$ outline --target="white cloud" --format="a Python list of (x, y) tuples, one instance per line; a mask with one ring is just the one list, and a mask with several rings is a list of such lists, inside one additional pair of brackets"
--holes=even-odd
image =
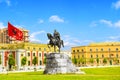
[(43, 22), (44, 24), (44, 20), (40, 19), (39, 19), (38, 23), (42, 24)]
[(49, 19), (50, 22), (56, 22), (63, 23), (64, 21), (65, 20), (56, 15), (52, 15)]
[(25, 26), (23, 25), (12, 25), (18, 28), (23, 28)]
[(105, 24), (109, 26), (113, 26), (112, 22), (104, 19), (103, 19), (99, 21), (101, 22), (99, 23), (101, 23)]
[(96, 27), (97, 26), (97, 22), (93, 21), (92, 23), (91, 21), (90, 27)]
[(110, 36), (109, 38), (108, 36), (108, 41), (119, 41), (120, 40), (120, 36)]
[(5, 28), (6, 26), (5, 27), (1, 21), (0, 23), (0, 28)]
[(0, 0), (0, 3), (6, 3), (8, 5), (6, 6), (11, 6), (11, 1), (9, 0)]
[(113, 22), (109, 20), (101, 19), (101, 20), (94, 22), (94, 25), (92, 21), (90, 25), (92, 27), (96, 26), (100, 24), (104, 24), (108, 26), (109, 27), (113, 27), (120, 28), (120, 20), (119, 20), (115, 22)]
[(94, 41), (90, 40), (80, 40), (76, 38), (74, 38), (69, 35), (64, 35), (63, 38), (64, 43), (65, 47), (65, 49), (68, 48), (66, 49), (71, 49), (71, 47), (78, 46), (87, 45), (91, 43), (92, 42)]
[(10, 0), (5, 0), (6, 4), (9, 6), (11, 6), (11, 4)]
[(114, 26), (120, 28), (120, 20), (116, 22), (115, 21)]
[(112, 5), (116, 10), (120, 9), (120, 0), (116, 1), (118, 2), (112, 3)]
[(30, 36), (30, 41), (33, 42), (42, 42), (39, 38), (38, 40), (38, 35), (46, 33), (46, 32), (42, 30), (43, 31), (33, 32)]

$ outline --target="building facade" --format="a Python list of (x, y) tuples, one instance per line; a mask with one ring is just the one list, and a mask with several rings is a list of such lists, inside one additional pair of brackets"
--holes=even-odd
[(13, 38), (9, 36), (8, 35), (8, 29), (6, 28), (2, 28), (4, 29), (0, 29), (0, 43), (18, 43), (25, 42), (29, 42), (29, 31), (21, 28), (19, 28), (23, 33), (23, 40), (22, 41), (18, 41)]
[(120, 42), (105, 42), (103, 43), (93, 43), (87, 46), (82, 46), (72, 47), (71, 51), (72, 53), (72, 59), (74, 63), (78, 66), (89, 66), (93, 65), (91, 66), (96, 65), (118, 65), (120, 62)]
[(0, 65), (5, 68), (7, 69), (8, 67), (8, 59), (10, 54), (13, 54), (15, 61), (15, 65), (14, 65), (17, 69), (18, 70), (24, 69), (23, 68), (23, 66), (21, 62), (22, 58), (26, 57), (27, 61), (26, 60), (26, 65), (25, 65), (27, 70), (29, 69), (33, 69), (34, 67), (33, 63), (32, 65), (32, 59), (33, 61), (34, 57), (37, 57), (38, 58), (38, 62), (36, 66), (39, 70), (43, 65), (44, 67), (44, 61), (47, 53), (48, 54), (55, 51), (54, 50), (53, 48), (48, 48), (47, 44), (43, 44), (27, 43), (18, 43), (16, 44), (0, 44), (0, 51), (1, 59), (1, 63)]

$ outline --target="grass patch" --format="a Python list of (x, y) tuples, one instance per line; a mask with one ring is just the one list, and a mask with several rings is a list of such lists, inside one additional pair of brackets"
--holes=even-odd
[(120, 80), (120, 67), (112, 67), (110, 68), (92, 68), (86, 69), (82, 69), (80, 70), (85, 71), (86, 74), (85, 75), (75, 74), (65, 74), (49, 75), (44, 75), (42, 71), (38, 72), (30, 72), (14, 73), (9, 73), (8, 75), (4, 74), (0, 74), (0, 80)]

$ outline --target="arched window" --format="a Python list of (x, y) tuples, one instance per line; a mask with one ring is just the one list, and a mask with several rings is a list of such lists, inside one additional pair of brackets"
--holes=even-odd
[(90, 52), (92, 52), (92, 49), (90, 49)]
[(102, 53), (102, 58), (104, 58), (104, 55)]
[(118, 48), (116, 48), (116, 51), (118, 51)]
[(28, 51), (28, 56), (30, 56), (30, 53)]
[(33, 53), (33, 56), (35, 56), (35, 53)]
[(96, 52), (98, 52), (98, 49), (96, 49)]
[(98, 58), (98, 54), (97, 53), (96, 58)]
[(110, 47), (108, 50), (109, 51), (111, 51)]
[(101, 51), (103, 51), (103, 48), (101, 48)]
[(42, 65), (42, 61), (40, 59), (40, 65)]
[(93, 55), (91, 55), (91, 58), (93, 58)]

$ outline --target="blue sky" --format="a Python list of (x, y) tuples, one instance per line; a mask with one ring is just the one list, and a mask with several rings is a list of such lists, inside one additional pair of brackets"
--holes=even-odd
[(47, 43), (48, 41), (46, 34), (47, 33), (53, 33), (54, 29), (55, 29), (60, 32), (62, 40), (63, 39), (64, 40), (65, 48), (68, 48), (72, 46), (77, 46), (86, 45), (92, 42), (103, 42), (120, 41), (120, 0), (0, 0), (0, 28), (7, 27), (8, 20), (12, 24), (17, 27), (21, 27), (26, 29), (29, 30), (30, 40), (32, 42)]

